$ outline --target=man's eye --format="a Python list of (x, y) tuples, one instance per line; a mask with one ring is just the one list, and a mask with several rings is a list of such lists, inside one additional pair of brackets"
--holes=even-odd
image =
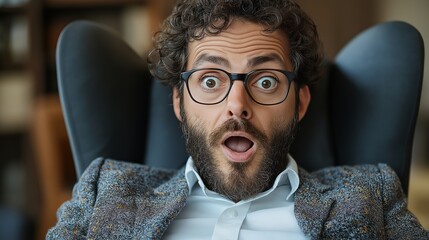
[(256, 87), (257, 87), (264, 90), (269, 90), (273, 89), (277, 87), (277, 82), (275, 78), (271, 77), (263, 77), (259, 79), (255, 82)]
[(202, 78), (201, 83), (202, 87), (208, 89), (214, 89), (219, 87), (220, 85), (220, 80), (218, 78), (211, 76), (207, 77)]

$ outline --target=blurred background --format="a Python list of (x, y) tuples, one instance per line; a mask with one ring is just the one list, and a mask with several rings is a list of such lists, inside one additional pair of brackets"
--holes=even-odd
[[(117, 30), (136, 52), (145, 57), (151, 46), (151, 36), (158, 28), (160, 23), (171, 11), (174, 0), (0, 0), (0, 239), (44, 239), (46, 232), (56, 221), (55, 213), (60, 204), (71, 197), (71, 189), (76, 180), (71, 154), (56, 89), (55, 48), (59, 34), (66, 24), (77, 19), (88, 19), (105, 24)], [(364, 29), (377, 23), (392, 20), (402, 20), (412, 24), (422, 33), (427, 50), (429, 46), (429, 0), (327, 0), (321, 1), (297, 0), (315, 21), (318, 26), (328, 59), (333, 59), (344, 44)], [(414, 144), (409, 194), (409, 207), (425, 227), (429, 230), (429, 79), (425, 73), (420, 111)], [(426, 57), (425, 72), (428, 73), (429, 62)], [(15, 229), (25, 229), (17, 231), (17, 235), (12, 235)]]

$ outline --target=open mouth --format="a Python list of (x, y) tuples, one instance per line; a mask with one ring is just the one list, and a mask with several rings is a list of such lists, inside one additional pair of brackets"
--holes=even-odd
[(225, 155), (228, 159), (229, 160), (235, 162), (245, 162), (250, 160), (254, 153), (256, 148), (255, 144), (256, 143), (249, 138), (251, 137), (243, 136), (245, 134), (230, 134), (228, 137), (227, 135), (224, 141), (223, 140), (222, 148)]
[(252, 141), (244, 137), (238, 136), (233, 136), (228, 138), (227, 138), (224, 143), (225, 146), (233, 151), (238, 152), (240, 153), (245, 152), (251, 148), (254, 144)]

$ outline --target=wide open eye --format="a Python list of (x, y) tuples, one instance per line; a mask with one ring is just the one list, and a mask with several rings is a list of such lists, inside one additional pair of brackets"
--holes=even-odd
[(276, 79), (273, 77), (267, 76), (266, 76), (259, 78), (256, 82), (255, 80), (254, 86), (262, 90), (272, 90), (276, 88), (278, 83)]
[(221, 85), (221, 80), (220, 82), (219, 78), (212, 76), (206, 76), (201, 79), (201, 87), (208, 90), (214, 90), (220, 87)]

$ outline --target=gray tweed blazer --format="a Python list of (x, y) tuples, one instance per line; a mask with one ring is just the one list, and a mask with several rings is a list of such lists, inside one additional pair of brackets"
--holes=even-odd
[[(185, 205), (188, 193), (188, 189), (184, 174), (184, 168), (178, 171), (157, 169), (142, 165), (99, 158), (94, 161), (87, 169), (73, 189), (73, 198), (62, 205), (58, 211), (58, 224), (48, 232), (47, 239), (160, 239), (167, 228)], [(396, 174), (385, 164), (351, 167), (331, 167), (310, 174), (299, 168), (300, 186), (295, 195), (295, 214), (302, 231), (312, 239), (429, 239), (429, 232), (425, 231), (416, 219), (406, 208), (406, 201)]]

